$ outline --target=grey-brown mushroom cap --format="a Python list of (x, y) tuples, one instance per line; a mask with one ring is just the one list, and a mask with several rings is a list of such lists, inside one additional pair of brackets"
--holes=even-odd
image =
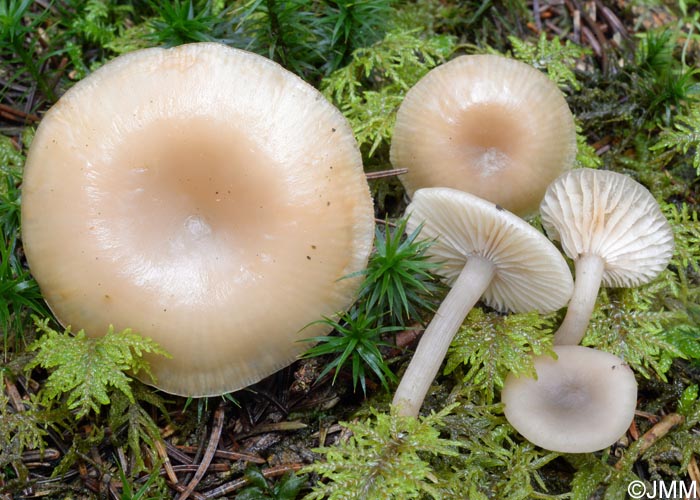
[(637, 386), (633, 372), (625, 362), (612, 354), (580, 346), (554, 346), (558, 359), (545, 355), (536, 357), (534, 361), (537, 379), (507, 375), (502, 394), (506, 418), (519, 433), (535, 445), (549, 450), (568, 453), (585, 453), (603, 449), (615, 443), (627, 430), (633, 419), (636, 406)]
[(408, 92), (398, 111), (391, 144), (391, 161), (395, 168), (407, 168), (408, 172), (400, 178), (410, 196), (418, 188), (433, 187), (450, 187), (465, 191), (498, 204), (521, 216), (536, 212), (547, 186), (564, 171), (572, 167), (577, 150), (574, 120), (562, 93), (546, 75), (525, 63), (497, 55), (469, 55), (456, 58), (431, 70)]
[(583, 168), (567, 172), (554, 181), (547, 190), (540, 208), (543, 226), (550, 237), (561, 242), (564, 251), (572, 260), (583, 254), (599, 255), (605, 263), (602, 281), (605, 286), (622, 287), (632, 287), (652, 281), (668, 264), (674, 252), (674, 240), (672, 228), (662, 213), (656, 200), (646, 188), (629, 177), (615, 172)]
[(420, 238), (434, 240), (428, 251), (433, 260), (440, 263), (439, 272), (450, 285), (459, 275), (470, 256), (484, 257), (495, 265), (495, 275), (481, 298), (490, 306), (503, 311), (523, 311), (538, 310), (542, 312), (554, 311), (566, 305), (573, 290), (573, 280), (569, 269), (562, 255), (546, 237), (520, 218), (493, 203), (464, 192), (448, 188), (426, 188), (417, 190), (406, 212), (409, 216), (407, 226), (410, 233), (423, 223)]
[(291, 363), (309, 345), (298, 340), (324, 334), (328, 327), (306, 324), (348, 308), (356, 296), (358, 280), (340, 278), (364, 268), (373, 242), (373, 205), (356, 142), (347, 121), (318, 91), (277, 64), (258, 55), (212, 43), (140, 50), (114, 59), (77, 84), (43, 117), (27, 157), (22, 196), (23, 242), (30, 268), (52, 310), (62, 323), (93, 336), (103, 335), (111, 323), (118, 330), (129, 328), (158, 342), (173, 357), (148, 356), (159, 388), (171, 393), (193, 396), (219, 395), (247, 386)]

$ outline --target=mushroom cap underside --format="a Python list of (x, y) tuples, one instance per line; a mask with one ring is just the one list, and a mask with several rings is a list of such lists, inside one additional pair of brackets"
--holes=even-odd
[(391, 146), (391, 162), (397, 168), (407, 168), (409, 172), (400, 177), (409, 194), (422, 187), (450, 187), (471, 193), (498, 204), (520, 216), (536, 212), (548, 184), (573, 164), (577, 149), (573, 117), (561, 92), (543, 73), (524, 63), (497, 55), (470, 55), (459, 57), (433, 69), (408, 92), (398, 111)]
[(581, 453), (597, 451), (612, 445), (625, 433), (633, 419), (636, 406), (637, 386), (633, 372), (623, 360), (609, 353), (580, 346), (561, 346), (553, 347), (557, 355), (556, 360), (547, 355), (537, 356), (534, 361), (537, 379), (507, 375), (502, 394), (506, 418), (517, 431), (532, 443), (548, 450), (569, 453)]
[(674, 251), (673, 230), (661, 211), (657, 202), (646, 188), (626, 175), (610, 171), (581, 168), (564, 173), (548, 188), (540, 208), (543, 226), (550, 237), (561, 242), (564, 252), (574, 260), (585, 254), (593, 254), (602, 258), (605, 264), (602, 281), (605, 286), (622, 287), (637, 286), (651, 281), (667, 266)]
[(365, 267), (373, 239), (373, 207), (356, 142), (346, 120), (318, 91), (275, 63), (253, 54), (209, 42), (168, 49), (147, 49), (116, 58), (70, 89), (42, 120), (29, 152), (23, 185), (22, 216), (24, 245), (29, 265), (48, 303), (61, 322), (94, 336), (102, 335), (112, 323), (117, 329), (130, 328), (160, 343), (174, 358), (148, 357), (159, 388), (172, 393), (195, 396), (221, 394), (249, 385), (293, 361), (308, 345), (297, 340), (322, 334), (328, 327), (307, 324), (347, 308), (354, 298), (358, 281), (340, 278)]
[(563, 257), (547, 238), (522, 219), (493, 203), (464, 192), (449, 188), (425, 188), (417, 191), (406, 211), (409, 217), (407, 228), (410, 233), (423, 223), (420, 235), (422, 239), (435, 240), (428, 250), (432, 260), (440, 263), (439, 273), (449, 285), (458, 277), (469, 257), (477, 256), (490, 260), (495, 266), (494, 278), (482, 297), (486, 304), (497, 309), (523, 312), (533, 310), (547, 312), (559, 309), (567, 303), (573, 291), (573, 280), (569, 269)]

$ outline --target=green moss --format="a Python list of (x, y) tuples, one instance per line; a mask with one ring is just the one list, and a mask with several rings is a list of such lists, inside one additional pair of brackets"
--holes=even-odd
[(442, 498), (438, 485), (440, 481), (429, 461), (431, 457), (456, 457), (460, 443), (440, 437), (445, 418), (454, 407), (449, 407), (421, 418), (403, 417), (372, 411), (374, 416), (363, 421), (347, 422), (343, 424), (352, 434), (348, 441), (340, 446), (319, 448), (314, 451), (325, 455), (325, 460), (317, 462), (303, 469), (303, 473), (314, 473), (329, 481), (317, 483), (310, 494), (303, 498), (307, 500), (334, 499), (397, 499), (420, 498), (423, 494), (435, 498)]
[[(45, 439), (48, 434), (46, 427), (47, 421), (51, 416), (47, 413), (41, 411), (35, 401), (23, 401), (24, 408), (19, 411), (11, 409), (9, 398), (5, 395), (4, 391), (0, 391), (0, 479), (5, 479), (5, 468), (11, 464), (21, 464), (21, 456), (24, 451), (32, 449), (42, 450), (46, 447)], [(27, 480), (27, 470), (21, 465), (19, 471), (22, 479)], [(0, 385), (5, 386), (4, 374), (0, 371)]]
[(551, 80), (564, 90), (576, 91), (581, 89), (581, 85), (573, 70), (578, 62), (584, 58), (590, 51), (568, 40), (563, 43), (557, 38), (548, 39), (545, 33), (542, 33), (536, 43), (531, 43), (513, 36), (507, 37), (513, 48), (513, 55), (515, 59), (522, 61), (538, 69), (544, 70)]
[(367, 156), (371, 156), (383, 144), (388, 144), (392, 133), (396, 112), (406, 92), (423, 76), (432, 68), (445, 61), (455, 50), (455, 38), (443, 35), (425, 36), (420, 29), (407, 30), (397, 30), (387, 33), (383, 40), (370, 47), (356, 50), (349, 64), (333, 73), (321, 82), (321, 91), (338, 106), (350, 122), (360, 147), (367, 147)]
[(502, 387), (505, 377), (509, 372), (520, 376), (536, 376), (532, 357), (544, 354), (552, 354), (552, 314), (544, 318), (536, 312), (504, 315), (493, 312), (485, 312), (479, 308), (473, 308), (453, 341), (448, 353), (444, 374), (458, 372), (462, 383), (481, 393), (487, 402), (492, 402)]
[[(396, 111), (408, 89), (432, 68), (457, 54), (479, 52), (509, 53), (545, 72), (565, 93), (578, 121), (579, 166), (611, 169), (632, 175), (652, 191), (674, 230), (676, 251), (669, 267), (655, 282), (634, 290), (602, 290), (585, 343), (621, 355), (640, 377), (640, 408), (657, 414), (677, 412), (686, 420), (645, 451), (638, 442), (595, 454), (560, 455), (532, 447), (507, 424), (497, 398), (506, 372), (532, 374), (532, 355), (550, 352), (550, 335), (559, 317), (524, 314), (505, 316), (478, 307), (471, 313), (452, 346), (445, 369), (427, 403), (442, 412), (407, 421), (378, 411), (344, 427), (355, 435), (336, 446), (317, 450), (324, 458), (307, 471), (323, 480), (314, 486), (309, 498), (413, 498), (622, 498), (639, 469), (652, 478), (684, 479), (691, 455), (700, 453), (697, 392), (700, 345), (700, 230), (697, 214), (700, 170), (697, 56), (699, 19), (685, 1), (676, 8), (671, 30), (649, 30), (606, 50), (606, 63), (580, 46), (553, 36), (531, 35), (527, 23), (533, 21), (531, 6), (522, 0), (496, 2), (441, 0), (336, 2), (252, 0), (229, 2), (204, 0), (124, 2), (101, 0), (55, 2), (48, 9), (38, 2), (0, 2), (0, 97), (17, 111), (41, 114), (66, 88), (115, 55), (150, 46), (210, 38), (271, 57), (320, 87), (348, 118), (359, 141), (368, 170), (390, 168), (388, 154)], [(46, 333), (33, 364), (49, 367), (41, 399), (28, 395), (23, 413), (14, 413), (0, 390), (0, 465), (7, 491), (21, 491), (29, 476), (19, 458), (24, 450), (44, 447), (52, 423), (72, 433), (59, 473), (68, 470), (83, 456), (107, 443), (124, 448), (135, 468), (124, 472), (124, 497), (147, 493), (135, 477), (159, 459), (154, 450), (160, 430), (152, 415), (167, 413), (150, 388), (131, 383), (123, 370), (138, 367), (140, 349), (156, 348), (138, 342), (105, 348), (81, 336), (72, 339), (59, 332), (50, 333)], [(27, 334), (30, 312), (46, 317), (36, 284), (26, 270), (19, 234), (20, 183), (24, 157), (33, 129), (15, 121), (4, 122), (0, 145), (0, 223), (4, 239), (0, 279), (0, 326), (3, 330), (5, 360), (25, 363), (24, 342), (10, 342)], [(407, 309), (400, 294), (383, 301), (374, 312), (391, 326), (431, 314), (421, 299)], [(397, 179), (372, 181), (378, 216), (401, 213), (403, 191)], [(551, 20), (565, 35), (574, 28), (567, 16)], [(640, 7), (636, 3), (627, 11), (614, 11), (626, 22)], [(259, 483), (261, 493), (272, 497), (276, 484)], [(635, 421), (642, 433), (652, 424), (640, 417)], [(55, 414), (46, 413), (41, 404), (54, 406)], [(556, 16), (558, 7), (552, 3), (546, 11)], [(153, 491), (166, 491), (160, 478)], [(401, 368), (382, 358), (392, 372)], [(652, 7), (670, 11), (658, 2)]]
[(116, 333), (111, 325), (105, 336), (94, 338), (88, 338), (83, 330), (72, 335), (69, 329), (61, 333), (48, 326), (49, 319), (40, 320), (36, 319), (37, 328), (43, 335), (27, 349), (36, 352), (36, 356), (27, 366), (27, 371), (38, 366), (51, 370), (42, 392), (42, 401), (47, 407), (56, 403), (65, 404), (69, 410), (77, 410), (76, 418), (84, 417), (91, 411), (98, 413), (100, 406), (110, 404), (113, 394), (120, 393), (134, 404), (135, 400), (130, 385), (131, 380), (124, 372), (129, 371), (136, 374), (140, 371), (151, 377), (149, 365), (142, 355), (149, 353), (170, 356), (151, 339), (144, 338), (128, 329)]

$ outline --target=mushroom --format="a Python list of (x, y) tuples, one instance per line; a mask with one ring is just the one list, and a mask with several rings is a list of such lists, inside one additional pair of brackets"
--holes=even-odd
[(511, 373), (506, 378), (502, 392), (502, 401), (505, 405), (505, 415), (510, 424), (523, 436), (533, 444), (552, 451), (571, 453), (583, 453), (597, 451), (612, 445), (624, 434), (632, 422), (636, 406), (637, 386), (633, 372), (623, 360), (609, 353), (580, 346), (554, 346), (557, 360), (545, 354), (535, 357), (534, 362), (537, 378), (517, 377)]
[(409, 233), (422, 224), (421, 238), (435, 240), (428, 250), (432, 258), (442, 263), (440, 272), (452, 288), (440, 306), (424, 334), (394, 396), (393, 404), (397, 406), (400, 414), (416, 416), (454, 336), (469, 311), (481, 297), (487, 305), (499, 310), (524, 311), (537, 310), (547, 312), (563, 307), (569, 299), (573, 286), (571, 274), (563, 257), (547, 238), (524, 221), (499, 206), (470, 194), (448, 188), (425, 188), (417, 191), (406, 212), (411, 215), (407, 225)]
[(408, 173), (400, 177), (409, 195), (423, 187), (450, 187), (465, 191), (498, 204), (521, 217), (536, 212), (548, 184), (574, 163), (577, 145), (573, 117), (560, 90), (546, 75), (527, 64), (497, 55), (470, 55), (459, 57), (432, 70), (408, 92), (398, 111), (390, 151), (392, 164), (397, 168), (408, 168)]
[(575, 263), (575, 288), (564, 320), (555, 334), (554, 343), (560, 345), (578, 344), (585, 334), (595, 303), (601, 282), (608, 287), (633, 287), (650, 282), (667, 266), (674, 249), (673, 232), (654, 198), (647, 189), (627, 176), (613, 172), (581, 168), (563, 174), (548, 188), (541, 205), (542, 223), (550, 238), (560, 241), (564, 251)]
[(23, 240), (28, 262), (46, 300), (60, 322), (97, 337), (112, 324), (118, 329), (129, 327), (159, 343), (173, 358), (149, 357), (157, 387), (174, 394), (200, 396), (223, 394), (249, 385), (292, 362), (308, 345), (297, 340), (324, 334), (330, 328), (318, 323), (300, 331), (314, 320), (347, 308), (355, 297), (358, 281), (339, 279), (365, 267), (373, 239), (373, 207), (358, 148), (347, 121), (318, 91), (275, 63), (257, 55), (211, 42), (167, 49), (153, 48), (118, 57), (75, 85), (45, 116), (37, 131), (26, 162), (22, 204)]

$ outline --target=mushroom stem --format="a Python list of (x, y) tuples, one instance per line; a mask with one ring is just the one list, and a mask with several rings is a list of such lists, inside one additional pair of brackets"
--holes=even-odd
[(568, 306), (566, 316), (554, 336), (554, 345), (578, 345), (585, 334), (596, 301), (602, 278), (605, 264), (602, 258), (594, 254), (582, 254), (575, 260), (575, 281), (573, 294)]
[(393, 404), (398, 407), (398, 414), (404, 416), (417, 416), (430, 386), (438, 371), (454, 336), (467, 315), (488, 287), (495, 273), (495, 266), (490, 260), (477, 256), (470, 256), (456, 281), (438, 309), (433, 319), (426, 329), (413, 357), (401, 380), (394, 397)]

